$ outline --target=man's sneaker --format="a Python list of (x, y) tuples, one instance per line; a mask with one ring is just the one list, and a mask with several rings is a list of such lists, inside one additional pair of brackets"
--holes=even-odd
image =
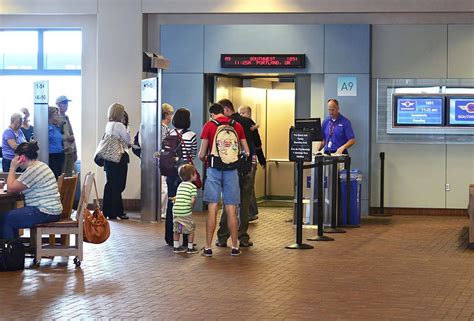
[(215, 245), (218, 247), (223, 247), (223, 248), (227, 247), (227, 243), (225, 242), (216, 241)]
[(241, 255), (241, 253), (240, 249), (232, 248), (231, 252), (231, 256), (237, 256)]
[(213, 255), (212, 249), (205, 249), (204, 247), (202, 254), (202, 256), (208, 257), (212, 257)]
[(180, 246), (178, 247), (174, 247), (173, 250), (174, 253), (183, 253), (187, 251), (182, 247)]
[(252, 217), (249, 218), (249, 222), (254, 222), (258, 220), (259, 218), (257, 214), (256, 216)]
[(253, 242), (251, 241), (247, 241), (249, 242), (240, 242), (240, 247), (249, 247), (253, 246)]
[(199, 252), (194, 246), (192, 249), (190, 249), (188, 248), (186, 252), (188, 254), (195, 254)]

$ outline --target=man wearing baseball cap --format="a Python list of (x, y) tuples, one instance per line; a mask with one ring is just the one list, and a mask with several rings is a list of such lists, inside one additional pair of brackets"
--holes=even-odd
[(56, 104), (60, 111), (60, 115), (58, 124), (61, 128), (63, 135), (63, 139), (64, 151), (65, 155), (62, 172), (67, 176), (72, 176), (75, 161), (77, 160), (77, 152), (73, 130), (68, 116), (65, 114), (68, 108), (68, 104), (71, 100), (65, 96), (61, 94), (56, 100)]

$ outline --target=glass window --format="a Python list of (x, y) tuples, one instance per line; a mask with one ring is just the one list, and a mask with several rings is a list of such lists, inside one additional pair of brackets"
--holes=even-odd
[(395, 93), (412, 94), (432, 94), (441, 93), (441, 87), (439, 86), (435, 86), (431, 87), (413, 87), (399, 88), (395, 88)]
[(0, 31), (0, 68), (5, 69), (37, 69), (38, 47), (38, 31)]
[(44, 31), (44, 69), (56, 69), (77, 70), (81, 69), (82, 36), (80, 31), (62, 31)]

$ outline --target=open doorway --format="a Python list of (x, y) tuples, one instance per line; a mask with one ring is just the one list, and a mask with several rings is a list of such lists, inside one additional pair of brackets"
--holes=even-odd
[(294, 197), (294, 164), (288, 160), (288, 129), (294, 125), (295, 113), (295, 81), (293, 75), (208, 75), (207, 84), (208, 101), (211, 102), (226, 98), (232, 101), (236, 109), (240, 106), (250, 106), (252, 110), (252, 119), (259, 125), (258, 129), (262, 140), (262, 146), (267, 162), (266, 170), (258, 166), (255, 185), (256, 197), (260, 205), (285, 206), (292, 206)]

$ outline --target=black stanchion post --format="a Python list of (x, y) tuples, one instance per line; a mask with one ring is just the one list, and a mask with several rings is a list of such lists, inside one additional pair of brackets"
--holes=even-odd
[(303, 221), (302, 223), (303, 211), (303, 162), (299, 161), (297, 163), (297, 182), (296, 219), (296, 243), (285, 247), (288, 249), (310, 249), (315, 248), (311, 245), (302, 243), (302, 229)]
[(346, 203), (347, 215), (346, 220), (347, 218), (347, 223), (342, 226), (349, 228), (355, 228), (360, 227), (360, 225), (354, 224), (352, 224), (351, 215), (351, 179), (350, 175), (351, 167), (351, 159), (348, 155), (345, 162), (346, 180)]
[(324, 229), (323, 224), (324, 226), (323, 204), (324, 200), (323, 199), (323, 163), (324, 157), (320, 156), (316, 157), (315, 161), (317, 165), (317, 197), (318, 225), (318, 229), (317, 236), (311, 238), (307, 238), (307, 240), (312, 241), (334, 241), (332, 237), (324, 236)]
[(337, 228), (337, 214), (338, 198), (337, 194), (338, 174), (338, 162), (336, 157), (333, 157), (331, 161), (332, 179), (331, 183), (332, 187), (331, 194), (332, 192), (331, 213), (331, 227), (327, 229), (323, 229), (325, 233), (346, 233), (346, 231), (342, 229)]
[(387, 217), (392, 215), (390, 214), (386, 214), (384, 210), (384, 168), (385, 154), (386, 153), (382, 152), (378, 155), (380, 156), (380, 205), (379, 212), (370, 214), (372, 216)]

